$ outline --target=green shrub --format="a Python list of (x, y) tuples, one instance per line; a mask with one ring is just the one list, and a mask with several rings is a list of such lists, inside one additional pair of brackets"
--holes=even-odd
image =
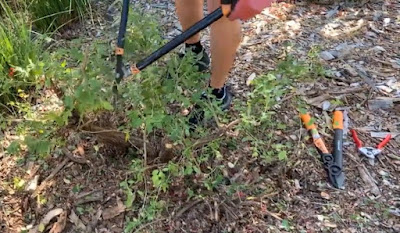
[(43, 66), (39, 61), (39, 54), (41, 54), (41, 44), (38, 36), (37, 39), (33, 39), (31, 28), (28, 17), (23, 12), (19, 13), (14, 13), (9, 6), (9, 5), (1, 1), (0, 5), (3, 15), (0, 20), (0, 102), (6, 101), (20, 89), (25, 89), (30, 86), (35, 85)]
[(40, 31), (45, 32), (54, 31), (59, 29), (63, 27), (76, 20), (83, 20), (86, 13), (91, 12), (90, 4), (90, 0), (33, 0), (29, 5), (29, 11), (31, 12), (34, 19), (34, 24)]

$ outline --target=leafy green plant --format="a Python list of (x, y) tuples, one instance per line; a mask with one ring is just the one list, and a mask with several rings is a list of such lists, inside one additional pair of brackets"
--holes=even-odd
[(52, 1), (44, 0), (33, 0), (28, 3), (28, 10), (32, 13), (34, 20), (34, 24), (40, 31), (45, 32), (51, 32), (59, 29), (69, 24), (74, 21), (79, 20), (84, 20), (87, 13), (91, 13), (90, 0), (50, 0)]
[[(297, 80), (314, 78), (324, 74), (324, 70), (314, 57), (317, 52), (317, 48), (313, 48), (309, 53), (309, 59), (305, 61), (298, 61), (289, 55), (282, 61), (278, 65), (276, 70), (265, 75), (260, 76), (252, 81), (253, 89), (245, 106), (239, 104), (238, 111), (239, 109), (242, 121), (240, 127), (245, 135), (242, 140), (249, 143), (253, 152), (253, 156), (262, 158), (267, 162), (271, 162), (275, 160), (287, 160), (287, 148), (291, 146), (289, 145), (274, 142), (276, 139), (274, 132), (280, 130), (284, 130), (286, 125), (280, 122), (277, 114), (278, 104), (282, 97), (293, 90), (293, 83)], [(315, 67), (318, 67), (317, 71)]]
[(1, 0), (0, 5), (4, 15), (0, 20), (0, 102), (4, 102), (7, 103), (14, 94), (20, 89), (24, 90), (29, 87), (35, 86), (43, 70), (44, 63), (40, 62), (39, 56), (42, 52), (41, 50), (43, 41), (41, 36), (37, 36), (34, 40), (29, 19), (24, 12), (18, 13), (14, 13), (8, 4), (2, 1)]

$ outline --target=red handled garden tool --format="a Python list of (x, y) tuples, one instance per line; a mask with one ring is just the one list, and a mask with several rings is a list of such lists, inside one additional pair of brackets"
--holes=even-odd
[(339, 111), (334, 111), (333, 122), (334, 135), (333, 148), (333, 153), (329, 152), (323, 140), (319, 134), (316, 126), (313, 122), (310, 115), (308, 113), (304, 114), (300, 114), (303, 123), (312, 136), (314, 144), (316, 147), (321, 157), (324, 167), (327, 172), (328, 178), (331, 184), (336, 188), (343, 189), (344, 185), (345, 178), (343, 170), (343, 152), (342, 148), (343, 144), (343, 112)]
[(357, 132), (353, 129), (352, 128), (351, 132), (353, 139), (359, 152), (363, 155), (370, 159), (371, 162), (373, 162), (376, 158), (383, 150), (384, 146), (391, 140), (391, 134), (389, 134), (378, 144), (376, 148), (370, 147), (363, 147), (362, 144), (361, 140), (358, 137)]

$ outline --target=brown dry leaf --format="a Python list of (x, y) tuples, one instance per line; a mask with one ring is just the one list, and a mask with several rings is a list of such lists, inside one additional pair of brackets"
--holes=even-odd
[(321, 197), (328, 200), (330, 199), (330, 195), (329, 194), (325, 192), (321, 192)]
[(337, 228), (337, 224), (329, 222), (324, 222), (324, 226), (326, 227), (333, 228)]
[(33, 233), (42, 232), (44, 231), (46, 227), (50, 222), (53, 218), (63, 213), (64, 211), (64, 210), (60, 208), (56, 208), (48, 212), (44, 217), (39, 224), (30, 230), (29, 233)]
[(69, 218), (72, 223), (74, 223), (74, 225), (78, 228), (84, 230), (82, 231), (86, 231), (86, 227), (85, 225), (79, 218), (73, 210), (72, 209), (69, 217)]
[(83, 156), (85, 155), (85, 153), (84, 149), (82, 145), (78, 145), (77, 150), (80, 155)]
[(104, 221), (105, 220), (111, 219), (119, 215), (125, 211), (125, 206), (120, 199), (117, 199), (117, 206), (112, 207), (105, 209), (102, 215)]
[(324, 94), (319, 96), (318, 96), (314, 98), (308, 99), (310, 98), (306, 98), (306, 100), (307, 104), (312, 105), (319, 108), (322, 108), (322, 106), (324, 102), (325, 101), (330, 99), (332, 97), (328, 94)]
[(57, 222), (55, 223), (49, 232), (50, 233), (61, 233), (64, 229), (66, 225), (67, 216), (67, 212), (65, 211), (63, 211), (58, 218)]

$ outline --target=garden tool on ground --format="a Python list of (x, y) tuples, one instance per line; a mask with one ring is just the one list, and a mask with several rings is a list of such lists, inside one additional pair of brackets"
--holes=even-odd
[(363, 147), (362, 144), (361, 140), (358, 137), (357, 132), (353, 129), (352, 128), (351, 132), (353, 139), (359, 152), (363, 155), (370, 159), (370, 162), (373, 164), (378, 155), (381, 153), (384, 147), (391, 139), (391, 134), (389, 134), (378, 144), (376, 148), (370, 147)]
[(302, 121), (306, 128), (311, 134), (313, 138), (314, 145), (315, 145), (321, 157), (324, 167), (327, 172), (328, 178), (330, 182), (335, 188), (344, 189), (344, 184), (345, 178), (343, 170), (343, 149), (342, 151), (343, 143), (343, 112), (339, 111), (335, 111), (333, 117), (334, 140), (333, 141), (333, 153), (329, 153), (329, 152), (323, 140), (319, 134), (316, 126), (308, 113), (304, 114), (300, 114)]

